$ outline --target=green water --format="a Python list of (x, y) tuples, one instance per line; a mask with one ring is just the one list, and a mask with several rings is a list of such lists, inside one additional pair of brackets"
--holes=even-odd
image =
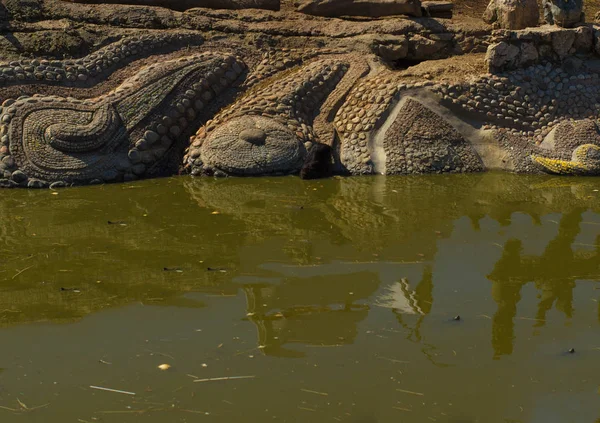
[[(110, 423), (147, 422), (478, 422), (600, 422), (600, 180), (485, 174), (425, 177), (360, 177), (309, 182), (294, 178), (207, 180), (176, 178), (138, 183), (51, 191), (1, 191), (0, 204), (0, 422), (97, 422)], [(137, 395), (96, 390), (90, 385), (126, 391)], [(197, 382), (193, 380), (240, 376), (248, 378)], [(163, 363), (173, 366), (166, 372), (156, 368)]]

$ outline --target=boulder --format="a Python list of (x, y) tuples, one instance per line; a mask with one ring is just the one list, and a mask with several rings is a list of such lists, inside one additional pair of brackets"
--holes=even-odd
[(545, 22), (551, 25), (555, 25), (566, 28), (570, 28), (584, 22), (585, 20), (583, 9), (583, 0), (542, 0), (542, 4)]
[(523, 42), (520, 47), (520, 52), (517, 63), (517, 67), (526, 67), (534, 64), (538, 62), (539, 56), (537, 49), (534, 44), (535, 43), (529, 42)]
[(423, 15), (429, 17), (448, 19), (451, 19), (453, 16), (453, 12), (454, 4), (450, 2), (446, 1), (422, 1), (422, 7)]
[(577, 53), (588, 54), (594, 50), (593, 44), (594, 42), (593, 28), (590, 26), (581, 26), (574, 29), (575, 33), (574, 47)]
[(491, 0), (483, 16), (483, 20), (489, 24), (494, 24), (499, 27), (504, 29), (517, 30), (537, 26), (539, 22), (539, 7), (536, 0)]
[(301, 2), (297, 9), (299, 12), (311, 15), (331, 17), (344, 16), (354, 16), (377, 17), (396, 15), (405, 15), (418, 17), (422, 16), (421, 4), (420, 0), (306, 0)]
[(232, 9), (255, 9), (280, 10), (280, 0), (63, 0), (76, 3), (97, 4), (122, 4), (165, 7), (173, 10), (184, 11), (191, 8)]
[(489, 46), (486, 54), (485, 61), (491, 72), (516, 67), (520, 51), (519, 47), (505, 42), (500, 42)]
[(574, 44), (576, 37), (576, 33), (572, 30), (563, 30), (552, 32), (552, 46), (553, 50), (556, 54), (561, 61), (570, 54), (570, 51)]

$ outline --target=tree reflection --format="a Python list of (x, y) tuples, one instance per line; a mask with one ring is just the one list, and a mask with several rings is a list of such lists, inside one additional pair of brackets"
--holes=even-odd
[(600, 236), (596, 241), (596, 248), (594, 252), (582, 251), (573, 252), (572, 246), (581, 230), (582, 215), (586, 209), (579, 207), (565, 213), (561, 218), (556, 237), (549, 242), (541, 256), (523, 256), (522, 241), (515, 239), (508, 240), (504, 246), (503, 253), (488, 277), (492, 282), (492, 296), (498, 307), (493, 319), (492, 344), (496, 357), (512, 354), (514, 338), (514, 322), (522, 286), (533, 281), (540, 293), (536, 316), (536, 327), (541, 327), (545, 325), (547, 312), (554, 306), (569, 319), (573, 317), (573, 291), (578, 279), (597, 279), (600, 265)]

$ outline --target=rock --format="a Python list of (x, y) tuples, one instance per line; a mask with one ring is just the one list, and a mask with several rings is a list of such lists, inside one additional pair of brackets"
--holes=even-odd
[(11, 180), (7, 179), (0, 179), (0, 188), (14, 188), (18, 187), (18, 184), (15, 182)]
[(595, 53), (600, 56), (600, 28), (596, 27), (595, 27), (593, 31), (593, 35), (594, 39), (593, 41)]
[(55, 189), (63, 188), (68, 186), (68, 184), (66, 182), (62, 181), (57, 181), (51, 184), (50, 184), (49, 188), (54, 190)]
[(519, 56), (517, 62), (517, 66), (524, 67), (537, 63), (539, 56), (538, 52), (534, 44), (530, 42), (524, 42), (520, 47), (520, 51)]
[(378, 54), (384, 59), (390, 61), (396, 61), (404, 58), (407, 56), (409, 49), (408, 43), (405, 38), (404, 40), (405, 41), (398, 45), (379, 45), (378, 50)]
[(546, 23), (566, 28), (569, 28), (585, 21), (583, 10), (583, 0), (542, 0), (542, 6)]
[(423, 15), (429, 17), (450, 19), (453, 15), (454, 4), (450, 2), (444, 1), (422, 1), (422, 7)]
[(536, 0), (491, 0), (483, 16), (483, 20), (487, 23), (491, 24), (495, 24), (499, 27), (505, 29), (517, 30), (537, 26), (539, 21), (539, 8)]
[(561, 60), (568, 56), (570, 50), (573, 46), (575, 40), (576, 34), (571, 30), (564, 30), (560, 31), (556, 31), (552, 33), (552, 48), (554, 52)]
[(31, 179), (30, 181), (29, 179), (27, 186), (28, 188), (32, 188), (39, 189), (47, 187), (49, 185), (45, 182), (37, 179)]
[(17, 170), (12, 173), (11, 178), (14, 182), (19, 183), (19, 184), (24, 182), (27, 181), (28, 177), (22, 171), (18, 170)]
[(418, 17), (422, 16), (421, 4), (420, 0), (304, 0), (299, 6), (297, 10), (302, 13), (311, 15), (332, 17), (343, 16), (359, 16), (376, 17), (396, 15), (405, 15)]
[(438, 40), (432, 40), (420, 35), (413, 35), (410, 40), (408, 58), (412, 60), (423, 60), (436, 58), (435, 54), (452, 44), (450, 41)]
[(489, 45), (486, 55), (485, 61), (491, 71), (495, 71), (513, 67), (517, 64), (517, 58), (520, 52), (519, 47), (503, 42)]
[(593, 31), (592, 27), (588, 26), (582, 26), (575, 28), (575, 38), (573, 47), (575, 48), (577, 53), (588, 54), (594, 50), (594, 38)]

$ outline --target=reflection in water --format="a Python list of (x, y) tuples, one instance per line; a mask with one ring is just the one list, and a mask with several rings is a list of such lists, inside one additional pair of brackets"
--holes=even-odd
[[(421, 350), (424, 356), (432, 363), (437, 366), (446, 366), (445, 364), (439, 363), (435, 356), (437, 349), (435, 345), (424, 341), (421, 332), (421, 328), (426, 316), (430, 313), (433, 305), (433, 272), (431, 266), (426, 266), (421, 279), (414, 291), (409, 291), (408, 286), (408, 281), (404, 280), (397, 284), (405, 288), (400, 291), (401, 295), (395, 295), (395, 303), (399, 305), (412, 304), (410, 307), (393, 307), (392, 311), (398, 322), (407, 332), (406, 339), (412, 342), (422, 345)], [(416, 319), (410, 315), (417, 315)]]
[(346, 275), (339, 282), (331, 283), (328, 277), (319, 277), (308, 280), (297, 279), (278, 286), (248, 285), (244, 287), (248, 305), (247, 316), (256, 325), (258, 332), (259, 346), (265, 354), (284, 357), (303, 357), (304, 353), (283, 347), (290, 342), (316, 346), (334, 346), (354, 343), (357, 333), (357, 324), (367, 316), (369, 309), (367, 305), (356, 303), (369, 297), (376, 290), (378, 283), (370, 274), (356, 273), (351, 275)]
[[(432, 177), (370, 178), (338, 178), (322, 181), (304, 181), (294, 178), (208, 180), (172, 179), (120, 186), (96, 187), (61, 191), (55, 197), (45, 192), (11, 192), (0, 198), (1, 259), (5, 264), (1, 272), (0, 325), (40, 321), (71, 321), (103, 308), (135, 302), (193, 307), (202, 305), (179, 296), (186, 292), (233, 294), (242, 286), (247, 297), (249, 318), (259, 329), (259, 342), (268, 354), (300, 354), (284, 347), (288, 344), (350, 344), (356, 337), (356, 325), (366, 318), (370, 301), (391, 309), (412, 340), (423, 343), (422, 326), (433, 309), (436, 277), (433, 272), (441, 240), (449, 240), (460, 218), (469, 218), (473, 232), (487, 232), (486, 219), (492, 219), (509, 229), (517, 212), (531, 216), (534, 225), (541, 225), (543, 215), (562, 213), (558, 233), (539, 257), (523, 254), (522, 240), (515, 238), (504, 242), (503, 251), (488, 277), (492, 282), (491, 293), (497, 307), (492, 326), (492, 341), (495, 357), (512, 354), (515, 340), (514, 321), (523, 286), (532, 281), (541, 294), (536, 315), (537, 326), (543, 326), (548, 311), (553, 305), (570, 319), (573, 315), (573, 292), (577, 279), (598, 279), (599, 252), (572, 251), (572, 245), (579, 232), (584, 211), (597, 209), (594, 180), (548, 178), (487, 174)], [(400, 274), (384, 281), (376, 268), (386, 263), (422, 263), (422, 279), (413, 290), (406, 275)], [(274, 274), (262, 267), (269, 262), (285, 263), (298, 268), (314, 267), (311, 277), (284, 277), (277, 285), (268, 281)], [(371, 270), (340, 270), (326, 275), (318, 270), (337, 261), (374, 264)], [(256, 275), (260, 284), (236, 283), (240, 276)], [(108, 221), (122, 221), (123, 225), (107, 225)]]
[[(190, 420), (181, 410), (200, 411), (209, 403), (217, 421), (234, 421), (242, 409), (246, 420), (333, 421), (355, 421), (366, 415), (377, 421), (468, 421), (537, 423), (545, 420), (556, 396), (577, 404), (583, 422), (597, 417), (598, 406), (583, 402), (598, 395), (588, 372), (597, 361), (598, 304), (599, 256), (600, 202), (595, 180), (486, 174), (413, 177), (363, 177), (305, 181), (293, 177), (219, 180), (179, 178), (50, 192), (2, 191), (0, 203), (0, 341), (12, 348), (0, 354), (1, 386), (9, 385), (10, 394), (0, 388), (0, 407), (15, 407), (17, 397), (29, 405), (51, 402), (49, 422), (64, 422), (63, 410), (70, 420), (136, 422), (141, 408), (160, 402), (172, 415), (145, 414), (148, 423)], [(126, 403), (123, 397), (95, 396), (85, 389), (91, 382), (139, 393), (143, 403)], [(211, 383), (192, 383), (186, 374), (202, 377), (257, 375), (256, 379)], [(40, 321), (72, 322), (93, 314), (77, 324), (16, 326)], [(568, 328), (553, 321), (553, 308), (572, 325)], [(22, 360), (32, 354), (29, 339), (35, 339), (40, 350), (35, 359)], [(172, 372), (156, 372), (156, 365), (172, 361)], [(39, 421), (33, 413), (21, 417), (28, 423)], [(121, 412), (114, 419), (97, 411)], [(573, 345), (578, 354), (560, 355)], [(451, 320), (460, 311), (461, 322)], [(535, 337), (526, 335), (533, 325)]]
[(492, 342), (496, 356), (509, 355), (513, 352), (514, 332), (514, 319), (516, 315), (517, 305), (521, 298), (521, 287), (532, 281), (540, 292), (536, 318), (536, 327), (545, 326), (547, 312), (554, 306), (569, 319), (573, 317), (573, 291), (576, 285), (576, 280), (593, 280), (598, 277), (600, 268), (600, 237), (596, 238), (595, 250), (591, 252), (584, 251), (574, 252), (572, 246), (581, 230), (582, 215), (585, 209), (581, 208), (574, 208), (563, 215), (559, 224), (557, 236), (549, 242), (541, 256), (522, 256), (522, 241), (515, 239), (508, 240), (504, 247), (502, 256), (488, 277), (492, 282), (492, 294), (498, 308), (493, 320)]
[(391, 308), (394, 313), (407, 314), (428, 315), (433, 304), (433, 299), (432, 295), (433, 287), (433, 275), (431, 266), (426, 266), (424, 270), (422, 279), (413, 291), (407, 278), (403, 278), (399, 281), (387, 287), (382, 295), (378, 298), (378, 306)]

